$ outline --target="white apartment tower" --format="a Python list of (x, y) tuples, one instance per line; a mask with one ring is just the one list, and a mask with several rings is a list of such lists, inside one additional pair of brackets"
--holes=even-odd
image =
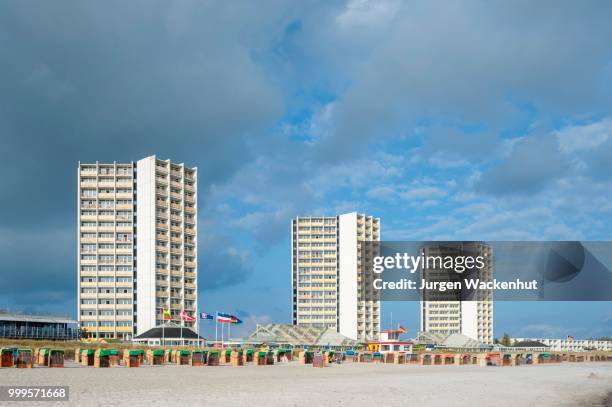
[[(181, 324), (179, 315), (182, 310), (196, 317), (197, 306), (197, 170), (151, 156), (134, 163), (90, 164), (78, 164), (78, 312), (80, 324), (85, 336), (89, 338), (128, 339), (163, 323), (162, 309), (169, 309), (175, 321)], [(183, 326), (193, 326), (194, 322), (183, 322)]]
[[(441, 335), (460, 333), (486, 344), (493, 344), (493, 309), (492, 290), (478, 290), (473, 301), (448, 301), (444, 300), (446, 293), (426, 293), (420, 302), (420, 330)], [(422, 250), (422, 256), (457, 256), (464, 255), (484, 257), (485, 267), (477, 273), (481, 281), (491, 281), (493, 273), (493, 263), (491, 246), (483, 243), (475, 242), (457, 243), (453, 242), (448, 244), (435, 244), (426, 246)], [(449, 279), (449, 271), (444, 269), (433, 269), (422, 268), (422, 277), (430, 281), (436, 280), (440, 281)], [(441, 297), (434, 300), (435, 295)]]
[(380, 328), (380, 302), (372, 291), (372, 275), (365, 273), (364, 264), (369, 256), (374, 255), (363, 242), (369, 241), (380, 242), (380, 219), (354, 212), (337, 216), (299, 217), (292, 220), (292, 307), (293, 324), (336, 329), (341, 334), (355, 340), (378, 340)]

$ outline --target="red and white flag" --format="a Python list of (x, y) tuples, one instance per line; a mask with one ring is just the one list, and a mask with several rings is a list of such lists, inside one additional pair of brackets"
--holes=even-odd
[(183, 310), (180, 314), (180, 317), (182, 321), (195, 321), (195, 317), (192, 316), (188, 314)]

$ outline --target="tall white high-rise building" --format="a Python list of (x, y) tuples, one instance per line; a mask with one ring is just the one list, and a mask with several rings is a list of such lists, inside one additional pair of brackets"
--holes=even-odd
[[(163, 322), (163, 309), (169, 309), (174, 320), (180, 323), (180, 311), (196, 316), (197, 310), (197, 170), (151, 156), (134, 163), (88, 164), (79, 163), (78, 174), (78, 312), (80, 324), (86, 338), (129, 339)], [(194, 322), (183, 322), (184, 326), (193, 326)]]
[[(450, 292), (440, 293), (426, 292), (420, 303), (420, 330), (437, 334), (447, 334), (460, 333), (486, 344), (493, 344), (493, 309), (492, 290), (478, 290), (473, 301), (446, 301)], [(491, 281), (493, 273), (492, 251), (490, 246), (483, 243), (476, 242), (456, 243), (452, 242), (448, 244), (435, 244), (424, 247), (421, 252), (424, 257), (447, 256), (483, 256), (485, 266), (478, 272), (478, 278), (482, 281)], [(422, 268), (422, 277), (430, 281), (448, 281), (451, 275), (447, 269)], [(433, 296), (440, 297), (434, 300)]]
[(380, 242), (380, 219), (354, 212), (336, 216), (299, 217), (292, 220), (292, 307), (293, 324), (320, 327), (333, 328), (343, 335), (356, 340), (377, 340), (380, 332), (380, 303), (372, 287), (373, 276), (369, 273), (364, 272), (364, 265), (373, 253), (363, 242), (369, 241)]

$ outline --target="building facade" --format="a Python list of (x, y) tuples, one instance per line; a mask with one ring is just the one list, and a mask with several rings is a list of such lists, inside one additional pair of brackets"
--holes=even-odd
[(364, 264), (369, 256), (374, 256), (362, 242), (380, 242), (380, 219), (354, 212), (337, 216), (299, 217), (292, 220), (292, 316), (294, 325), (331, 328), (350, 339), (364, 341), (378, 339), (380, 328), (380, 301), (371, 295), (365, 295), (367, 289), (371, 290), (373, 276), (364, 272)]
[(79, 334), (78, 323), (67, 316), (51, 315), (35, 315), (29, 314), (4, 312), (0, 310), (0, 338), (17, 339), (56, 340), (79, 340)]
[(79, 320), (84, 336), (90, 338), (129, 339), (161, 323), (163, 309), (170, 309), (174, 320), (180, 321), (179, 313), (183, 310), (195, 316), (197, 300), (197, 200), (197, 170), (151, 156), (132, 163), (90, 164), (78, 163), (78, 312)]
[(536, 338), (515, 338), (511, 341), (521, 342), (528, 341), (535, 341), (540, 342), (549, 347), (549, 350), (554, 351), (568, 352), (597, 351), (612, 351), (612, 340), (606, 340), (586, 339), (584, 340), (568, 338), (564, 339)]
[[(431, 333), (444, 335), (453, 334), (462, 334), (485, 344), (493, 344), (493, 295), (492, 290), (478, 290), (472, 300), (446, 300), (448, 293), (442, 293), (424, 292), (420, 304), (420, 330)], [(483, 257), (485, 266), (478, 272), (479, 281), (491, 281), (493, 274), (493, 263), (491, 246), (477, 242), (454, 243), (428, 245), (422, 248), (422, 254), (425, 258), (439, 256), (443, 258), (447, 256), (455, 257), (465, 255)], [(447, 281), (455, 276), (445, 269), (421, 267), (422, 278), (432, 281)]]

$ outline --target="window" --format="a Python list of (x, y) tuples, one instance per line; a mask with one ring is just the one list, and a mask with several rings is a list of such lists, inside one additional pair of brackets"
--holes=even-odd
[(94, 255), (81, 255), (81, 260), (86, 261), (94, 261), (96, 260), (96, 256)]
[(113, 316), (114, 314), (114, 310), (100, 310), (99, 313), (100, 316)]
[(99, 207), (102, 208), (113, 208), (114, 206), (114, 201), (110, 200), (100, 200), (99, 203)]
[(102, 263), (113, 263), (114, 257), (111, 255), (101, 255), (99, 256), (101, 264)]
[(82, 244), (81, 247), (81, 251), (84, 252), (95, 252), (96, 250), (96, 245), (94, 244)]
[(117, 258), (117, 262), (120, 263), (126, 264), (127, 263), (131, 263), (132, 261), (132, 256), (122, 255), (118, 255)]
[(117, 293), (122, 294), (128, 294), (132, 292), (132, 289), (130, 288), (117, 288), (116, 291)]

